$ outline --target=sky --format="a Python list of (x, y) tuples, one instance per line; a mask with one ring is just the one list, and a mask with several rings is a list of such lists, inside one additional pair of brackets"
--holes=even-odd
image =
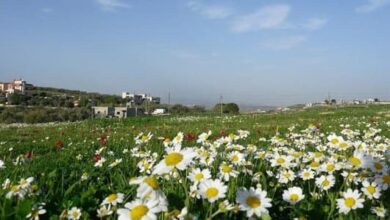
[(221, 94), (226, 102), (234, 102), (244, 105), (267, 105), (278, 106), (321, 101), (330, 94), (333, 99), (371, 98), (390, 99), (390, 0), (303, 0), (297, 1), (259, 0), (59, 0), (0, 0), (0, 81), (10, 81), (16, 78), (22, 78), (36, 85), (73, 89), (119, 95), (124, 91), (150, 94), (161, 97), (165, 103), (170, 92), (172, 103), (211, 105), (218, 102)]

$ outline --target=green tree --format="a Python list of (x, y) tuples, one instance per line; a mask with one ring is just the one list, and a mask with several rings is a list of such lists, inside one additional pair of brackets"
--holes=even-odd
[(217, 113), (221, 113), (221, 107), (222, 109), (222, 113), (227, 114), (238, 114), (239, 112), (239, 106), (235, 103), (219, 103), (214, 106), (213, 111)]
[(22, 100), (22, 98), (20, 94), (14, 93), (12, 95), (11, 93), (8, 97), (8, 100), (9, 104), (14, 105), (20, 105)]
[(173, 105), (170, 109), (170, 113), (177, 114), (182, 114), (187, 113), (191, 110), (188, 107), (180, 104), (177, 104)]

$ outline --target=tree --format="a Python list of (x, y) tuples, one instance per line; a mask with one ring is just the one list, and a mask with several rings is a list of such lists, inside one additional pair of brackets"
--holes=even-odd
[(233, 114), (238, 114), (239, 112), (239, 106), (235, 103), (226, 103), (228, 104), (223, 103), (219, 103), (214, 106), (213, 111), (217, 113), (221, 113), (221, 107), (222, 109), (222, 113)]
[(173, 105), (170, 109), (170, 113), (182, 114), (187, 113), (190, 111), (188, 107), (178, 104)]
[(206, 110), (204, 106), (194, 105), (196, 106), (193, 106), (190, 110), (191, 112), (198, 113), (202, 113), (206, 112)]
[(21, 104), (22, 98), (20, 94), (14, 93), (12, 95), (11, 93), (8, 97), (8, 100), (9, 104), (13, 105), (17, 105)]

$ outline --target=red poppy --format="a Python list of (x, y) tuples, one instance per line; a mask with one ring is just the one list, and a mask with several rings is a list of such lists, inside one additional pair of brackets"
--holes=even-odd
[(33, 152), (32, 151), (28, 151), (27, 153), (26, 151), (25, 158), (29, 159), (32, 158), (33, 154)]
[(62, 149), (64, 146), (64, 142), (60, 140), (58, 140), (55, 144), (55, 145), (58, 149)]
[(99, 140), (100, 145), (104, 145), (103, 146), (107, 145), (107, 141), (106, 137), (101, 137)]
[(97, 154), (95, 154), (94, 157), (94, 161), (97, 162), (100, 160), (101, 160), (101, 155)]
[(190, 133), (187, 134), (187, 140), (190, 141), (196, 140), (194, 139), (196, 138), (194, 134)]

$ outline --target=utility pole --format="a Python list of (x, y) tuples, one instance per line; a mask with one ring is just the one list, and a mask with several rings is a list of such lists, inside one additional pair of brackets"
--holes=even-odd
[(170, 90), (168, 93), (168, 109), (167, 110), (169, 114), (170, 110), (169, 112), (171, 100)]
[(145, 99), (146, 97), (146, 111), (149, 115), (149, 96), (147, 93)]
[(221, 117), (223, 114), (223, 97), (224, 96), (220, 95), (220, 111)]

